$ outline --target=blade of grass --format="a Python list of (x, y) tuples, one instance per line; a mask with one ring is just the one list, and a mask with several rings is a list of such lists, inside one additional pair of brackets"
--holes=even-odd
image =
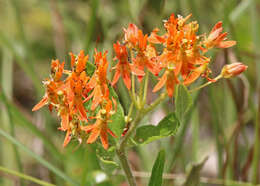
[(217, 106), (218, 102), (215, 97), (214, 94), (216, 91), (216, 87), (212, 87), (214, 86), (208, 88), (209, 90), (209, 100), (211, 107), (211, 113), (213, 126), (213, 130), (215, 134), (215, 138), (217, 149), (218, 164), (218, 168), (219, 172), (218, 171), (218, 176), (221, 177), (221, 171), (223, 166), (222, 162), (223, 164), (223, 143), (220, 139), (220, 138), (224, 138), (223, 142), (225, 139), (223, 132), (223, 131), (220, 120), (219, 110)]
[(195, 162), (199, 161), (198, 160), (199, 141), (199, 132), (200, 124), (198, 109), (196, 108), (195, 107), (192, 119), (193, 122), (192, 127), (192, 160)]
[[(166, 172), (170, 172), (174, 166), (178, 156), (181, 151), (182, 147), (183, 147), (183, 143), (185, 136), (187, 130), (190, 122), (191, 116), (196, 106), (196, 103), (198, 99), (199, 95), (199, 93), (196, 93), (193, 98), (194, 101), (190, 109), (186, 115), (183, 122), (181, 124), (180, 130), (176, 136), (174, 144), (174, 147), (172, 151), (171, 159), (169, 161), (168, 167), (166, 167)], [(170, 146), (172, 146), (171, 143)]]
[[(13, 61), (11, 56), (7, 49), (3, 49), (4, 56), (8, 56), (4, 58), (3, 57), (2, 66), (2, 77), (1, 79), (3, 88), (3, 92), (7, 95), (9, 99), (12, 99), (12, 88), (13, 82), (12, 84), (13, 76)], [(8, 130), (13, 137), (15, 137), (15, 132), (13, 123), (11, 115), (9, 109), (8, 110), (7, 108), (2, 110), (2, 119), (5, 120), (7, 125), (9, 125), (5, 127), (8, 128), (6, 127), (10, 128)], [(19, 171), (22, 172), (23, 172), (22, 164), (21, 161), (19, 153), (15, 145), (13, 145), (13, 150), (16, 163)], [(11, 154), (9, 154), (9, 151), (7, 151), (3, 150), (3, 154), (6, 154), (7, 158), (3, 158), (3, 159), (7, 159), (12, 161)], [(24, 185), (23, 181), (21, 179), (21, 185)]]
[(253, 1), (254, 0), (244, 0), (240, 2), (237, 7), (235, 7), (229, 15), (229, 17), (230, 21), (234, 23), (235, 21), (236, 23), (236, 19), (237, 21), (239, 17), (244, 13), (245, 13), (245, 9), (246, 11), (250, 6)]
[(43, 159), (43, 158), (32, 151), (24, 145), (14, 138), (4, 131), (2, 130), (0, 130), (0, 135), (4, 137), (9, 141), (18, 147), (26, 153), (33, 158), (38, 162), (51, 171), (59, 177), (63, 179), (69, 183), (73, 185), (74, 185), (78, 186), (79, 184), (75, 181), (73, 180), (67, 175), (57, 168), (47, 161)]
[(3, 92), (0, 92), (0, 101), (2, 101), (8, 109), (10, 112), (14, 120), (17, 123), (27, 128), (36, 136), (40, 138), (43, 142), (46, 148), (51, 152), (52, 156), (56, 158), (56, 160), (62, 160), (62, 156), (55, 146), (49, 139), (49, 138), (44, 135), (42, 131), (41, 131), (24, 116), (15, 105), (10, 102), (6, 99), (6, 97)]
[(7, 168), (0, 166), (0, 171), (4, 172), (5, 173), (20, 177), (20, 178), (31, 181), (37, 184), (44, 186), (55, 186), (54, 184), (48, 183), (44, 181), (38, 179), (21, 173)]

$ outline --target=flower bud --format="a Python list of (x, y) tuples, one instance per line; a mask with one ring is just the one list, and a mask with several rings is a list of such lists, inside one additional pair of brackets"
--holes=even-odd
[(227, 78), (228, 78), (239, 75), (240, 74), (246, 70), (247, 68), (247, 66), (241, 63), (238, 62), (236, 63), (229, 64), (224, 66), (221, 73), (222, 77)]

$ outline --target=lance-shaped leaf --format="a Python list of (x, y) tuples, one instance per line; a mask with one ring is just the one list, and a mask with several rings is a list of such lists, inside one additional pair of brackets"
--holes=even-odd
[[(110, 148), (109, 146), (109, 149), (105, 150), (101, 144), (99, 143), (97, 143), (96, 146), (96, 154), (100, 161), (99, 162), (102, 169), (108, 173), (112, 173), (113, 170), (119, 167), (119, 165), (114, 161), (115, 153), (115, 144), (112, 144)], [(111, 141), (114, 139), (109, 140)]]
[(175, 104), (176, 114), (179, 120), (182, 121), (183, 119), (183, 118), (190, 108), (192, 104), (192, 100), (191, 96), (188, 91), (186, 87), (180, 84), (180, 85), (177, 86), (175, 96)]
[(110, 86), (109, 88), (111, 96), (116, 99), (117, 105), (117, 110), (115, 114), (113, 114), (111, 118), (111, 122), (109, 124), (109, 128), (115, 133), (117, 137), (116, 139), (118, 140), (122, 133), (124, 129), (125, 125), (124, 115), (124, 111), (116, 93), (112, 87)]
[(208, 157), (205, 158), (199, 163), (192, 165), (191, 170), (189, 172), (185, 182), (183, 185), (184, 186), (195, 186), (200, 185), (200, 172), (208, 158)]
[(162, 150), (158, 153), (157, 158), (152, 169), (152, 172), (149, 183), (149, 186), (160, 186), (162, 185), (163, 177), (163, 173), (165, 161), (165, 152), (166, 151)]
[(136, 134), (132, 141), (135, 145), (140, 145), (149, 143), (155, 140), (157, 140), (166, 137), (171, 136), (176, 134), (178, 129), (180, 125), (179, 121), (176, 116), (175, 113), (171, 113), (161, 120), (157, 126), (151, 125), (147, 125), (137, 128)]

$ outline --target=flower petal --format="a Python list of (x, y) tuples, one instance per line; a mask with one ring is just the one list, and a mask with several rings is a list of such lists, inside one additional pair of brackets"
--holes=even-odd
[(32, 111), (35, 111), (39, 109), (48, 103), (48, 97), (46, 94), (41, 101), (40, 99), (40, 102), (33, 107)]
[(156, 85), (153, 90), (153, 92), (156, 92), (162, 88), (167, 80), (167, 70), (162, 77), (161, 77), (159, 81)]

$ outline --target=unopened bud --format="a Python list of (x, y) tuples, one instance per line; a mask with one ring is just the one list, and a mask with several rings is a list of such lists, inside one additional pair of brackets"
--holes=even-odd
[(222, 77), (227, 78), (228, 78), (239, 75), (240, 74), (246, 70), (247, 68), (247, 66), (241, 63), (238, 62), (236, 63), (229, 64), (224, 66), (221, 73)]

